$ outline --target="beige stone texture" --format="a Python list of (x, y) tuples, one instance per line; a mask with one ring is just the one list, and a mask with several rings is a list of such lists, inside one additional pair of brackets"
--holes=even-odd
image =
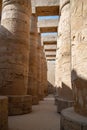
[(37, 13), (38, 16), (45, 16), (52, 15), (50, 16), (54, 15), (58, 15), (59, 13), (59, 0), (49, 0), (51, 1), (47, 0), (43, 0), (45, 1), (41, 0), (40, 1), (38, 0), (33, 0), (31, 1), (32, 5), (32, 13)]
[(75, 0), (71, 1), (71, 34), (72, 50), (72, 81), (74, 96), (75, 103), (74, 107), (76, 112), (81, 114), (85, 116), (87, 116), (87, 69), (86, 71), (87, 63), (87, 1), (81, 1), (83, 0), (77, 1), (79, 0)]
[(8, 98), (3, 96), (0, 96), (0, 130), (8, 130)]
[[(15, 1), (9, 0), (3, 0), (3, 5), (1, 22), (0, 33), (0, 94), (7, 95), (22, 95), (27, 93), (28, 77), (28, 67), (29, 49), (29, 19), (31, 12), (31, 4), (30, 0), (13, 0)], [(25, 11), (22, 11), (23, 10)]]
[(42, 19), (44, 20), (39, 20), (38, 23), (38, 28), (39, 28), (41, 33), (52, 32), (57, 32), (58, 23), (58, 19)]
[(60, 0), (60, 9), (61, 11), (63, 7), (69, 3), (70, 3), (70, 0)]
[[(62, 6), (63, 5), (62, 9), (61, 10), (61, 14), (59, 23), (58, 36), (58, 43), (59, 45), (57, 46), (58, 50), (57, 48), (58, 53), (57, 51), (58, 55), (56, 64), (57, 63), (58, 64), (57, 69), (58, 67), (58, 71), (57, 73), (59, 74), (57, 82), (59, 82), (58, 85), (59, 83), (58, 88), (59, 86), (58, 91), (58, 95), (62, 98), (68, 100), (72, 100), (72, 96), (73, 98), (72, 93), (71, 80), (70, 76), (71, 78), (70, 74), (71, 76), (71, 67), (70, 69), (71, 64), (70, 61), (71, 63), (70, 53), (71, 55), (70, 42), (70, 4), (69, 2), (65, 4), (63, 4), (66, 2), (65, 0), (65, 2), (64, 1), (60, 1), (60, 5)], [(64, 2), (64, 3), (62, 3), (63, 2)]]
[(70, 108), (63, 110), (61, 114), (60, 126), (60, 130), (86, 130), (87, 128), (87, 117), (82, 116), (78, 114), (76, 112), (75, 113), (73, 108)]
[(43, 43), (55, 43), (56, 45), (57, 41), (57, 34), (49, 34), (45, 36), (42, 36), (42, 39)]
[(48, 82), (50, 82), (53, 86), (54, 88), (55, 84), (55, 61), (47, 61), (47, 69), (48, 67), (47, 72), (47, 78)]
[(44, 47), (45, 51), (47, 49), (51, 50), (52, 49), (56, 49), (57, 45), (55, 44), (56, 45), (51, 45), (47, 44), (49, 45), (44, 45)]

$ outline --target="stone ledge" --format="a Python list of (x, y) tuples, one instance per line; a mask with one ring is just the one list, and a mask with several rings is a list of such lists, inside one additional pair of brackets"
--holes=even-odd
[(8, 113), (10, 116), (17, 115), (26, 114), (31, 112), (32, 110), (32, 96), (28, 95), (10, 95), (12, 96), (8, 96), (8, 103), (9, 103), (8, 107), (9, 105), (8, 109)]
[(57, 98), (56, 101), (57, 109), (57, 113), (59, 113), (64, 109), (70, 107), (74, 106), (73, 105), (73, 101), (65, 100), (61, 98)]
[(87, 130), (87, 117), (82, 116), (78, 114), (76, 112), (75, 113), (73, 108), (72, 108), (68, 108), (64, 110), (61, 112), (61, 117), (60, 126), (61, 126), (60, 130)]
[(0, 130), (8, 130), (8, 98), (4, 96), (0, 96)]

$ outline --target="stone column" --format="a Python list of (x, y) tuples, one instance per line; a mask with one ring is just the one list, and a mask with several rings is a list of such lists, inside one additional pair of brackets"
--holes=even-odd
[(44, 57), (43, 46), (41, 46), (41, 91), (40, 100), (43, 100), (44, 96)]
[[(0, 38), (0, 94), (3, 95), (10, 95), (9, 98), (9, 115), (11, 112), (11, 115), (20, 114), (26, 113), (30, 111), (31, 108), (28, 103), (28, 106), (26, 102), (30, 100), (30, 96), (26, 96), (27, 92), (28, 82), (28, 68), (29, 50), (29, 25), (30, 25), (29, 21), (31, 12), (31, 4), (30, 0), (8, 0), (3, 0), (2, 11)], [(20, 108), (20, 104), (22, 105)], [(20, 99), (20, 103), (19, 101)], [(12, 96), (13, 95), (15, 96)], [(21, 96), (18, 96), (19, 95)], [(26, 109), (23, 109), (24, 108)]]
[(29, 69), (28, 84), (28, 94), (32, 95), (32, 104), (34, 105), (38, 104), (38, 93), (37, 78), (37, 52), (38, 54), (37, 49), (38, 40), (37, 27), (37, 18), (36, 14), (32, 14), (31, 18), (31, 22), (30, 35), (30, 46), (29, 61)]
[(4, 96), (0, 96), (0, 130), (8, 130), (8, 98)]
[(47, 96), (48, 94), (47, 90), (48, 90), (47, 77), (47, 65), (46, 56), (44, 54), (44, 96)]
[(47, 95), (47, 65), (45, 53), (44, 48), (43, 50), (43, 70), (42, 68), (43, 74), (43, 85), (44, 97)]
[(71, 78), (70, 74), (71, 76), (71, 67), (70, 69), (71, 63), (71, 54), (70, 50), (71, 52), (70, 46), (71, 48), (70, 41), (70, 1), (68, 0), (61, 0), (60, 3), (60, 10), (61, 14), (59, 23), (58, 38), (59, 36), (58, 40), (59, 38), (58, 43), (59, 41), (58, 45), (59, 44), (58, 54), (59, 52), (58, 64), (60, 72), (59, 75), (60, 76), (59, 83), (61, 80), (61, 85), (59, 89), (58, 90), (58, 95), (60, 99), (59, 99), (58, 103), (58, 107), (59, 111), (58, 109), (59, 112), (63, 109), (70, 106), (71, 104), (72, 106), (72, 102), (71, 102), (73, 98), (72, 93), (71, 80), (70, 76)]
[(40, 66), (40, 72), (39, 70), (40, 77), (40, 81), (39, 94), (39, 99), (42, 100), (43, 100), (43, 96), (44, 98), (43, 93), (43, 73), (42, 69), (43, 71), (42, 67), (43, 69), (43, 64), (42, 63), (43, 59), (42, 54), (43, 50), (42, 46), (38, 46), (40, 47), (39, 51), (41, 52), (39, 54), (40, 58), (40, 62), (39, 60)]
[(86, 130), (87, 128), (87, 68), (86, 70), (87, 64), (87, 1), (81, 0), (71, 0), (71, 4), (70, 2), (71, 8), (71, 38), (72, 50), (71, 48), (72, 54), (72, 69), (71, 76), (73, 91), (74, 95), (74, 99), (75, 103), (74, 104), (74, 108), (69, 108), (62, 111), (61, 118), (61, 130), (67, 130), (65, 129), (74, 130)]
[(42, 34), (38, 33), (38, 39), (37, 52), (37, 77), (38, 85), (37, 83), (38, 87), (38, 96), (40, 101), (41, 89), (41, 35)]
[[(63, 59), (61, 58), (61, 50), (60, 51), (61, 41), (59, 35), (58, 35), (58, 41), (57, 41), (57, 50), (56, 50), (56, 71), (55, 72), (56, 75), (55, 76), (56, 77), (56, 87), (57, 87), (58, 96), (61, 97), (61, 88), (62, 88), (62, 81), (61, 81), (62, 79), (61, 79), (62, 78), (62, 75), (61, 74), (62, 74), (62, 67), (61, 67), (62, 66), (62, 63), (61, 63), (62, 61), (61, 61)], [(59, 24), (60, 25), (60, 24)], [(60, 26), (59, 27), (60, 27)]]
[(87, 72), (86, 68), (87, 64), (87, 23), (86, 25), (87, 21), (87, 1), (82, 1), (80, 0), (79, 2), (74, 0), (72, 1), (71, 2), (71, 34), (72, 50), (72, 81), (74, 92), (74, 97), (75, 103), (74, 105), (75, 111), (82, 115), (87, 116)]

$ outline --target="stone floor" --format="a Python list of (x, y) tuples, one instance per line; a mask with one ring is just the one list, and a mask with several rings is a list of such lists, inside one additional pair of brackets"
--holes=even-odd
[(54, 99), (52, 95), (49, 95), (48, 97), (43, 100), (45, 101), (41, 101), (39, 105), (33, 106), (33, 110), (32, 113), (24, 115), (18, 116), (13, 116), (11, 117), (10, 115), (9, 120), (9, 130), (59, 130), (60, 119), (60, 115), (57, 114), (56, 106), (54, 104)]

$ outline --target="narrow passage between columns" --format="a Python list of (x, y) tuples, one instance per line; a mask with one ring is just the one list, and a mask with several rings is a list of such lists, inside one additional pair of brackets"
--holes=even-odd
[(60, 130), (60, 115), (56, 113), (56, 106), (54, 104), (54, 99), (53, 95), (50, 95), (43, 100), (45, 101), (41, 101), (39, 105), (37, 105), (33, 106), (33, 110), (32, 113), (24, 115), (16, 116), (9, 116), (9, 130)]

